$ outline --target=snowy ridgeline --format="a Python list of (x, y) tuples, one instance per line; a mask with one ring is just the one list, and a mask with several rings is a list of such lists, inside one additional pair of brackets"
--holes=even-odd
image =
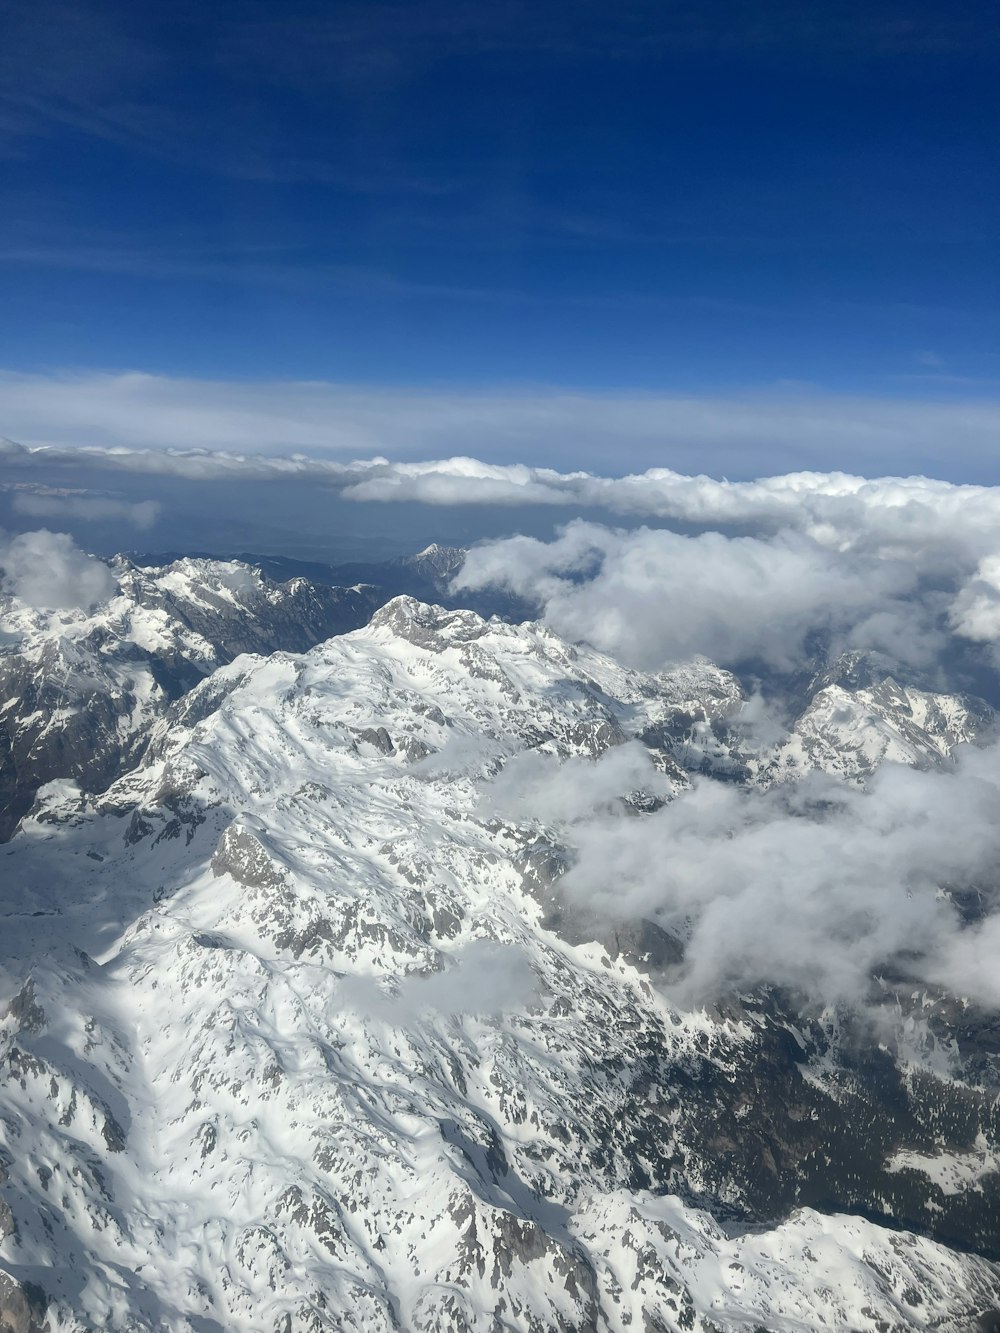
[(629, 907), (611, 865), (602, 886), (582, 898), (572, 870), (575, 829), (607, 829), (609, 838), (652, 827), (700, 773), (760, 789), (815, 768), (858, 781), (889, 759), (929, 769), (989, 726), (989, 709), (882, 681), (852, 690), (832, 681), (815, 690), (792, 733), (776, 740), (740, 730), (741, 684), (708, 662), (661, 674), (637, 673), (531, 625), (512, 626), (396, 598), (362, 628), (297, 655), (235, 656), (155, 714), (133, 768), (95, 797), (67, 779), (43, 785), (31, 814), (0, 855), (4, 878), (3, 985), (9, 1001), (0, 1031), (0, 1310), (13, 1328), (175, 1330), (630, 1330), (987, 1329), (1000, 1301), (997, 1254), (996, 1094), (969, 1069), (992, 1070), (987, 1025), (932, 985), (883, 976), (884, 1006), (857, 1023), (834, 1004), (795, 1011), (777, 990), (682, 1006), (670, 999), (697, 922), (659, 922)]
[[(7, 840), (30, 807), (38, 788), (53, 778), (71, 776), (87, 790), (102, 790), (139, 761), (153, 728), (177, 699), (213, 670), (244, 652), (304, 651), (332, 636), (363, 626), (378, 607), (400, 592), (447, 600), (449, 579), (466, 553), (434, 545), (414, 556), (384, 563), (329, 568), (273, 559), (254, 562), (183, 558), (164, 564), (141, 565), (122, 557), (87, 567), (114, 591), (90, 609), (37, 610), (0, 590), (0, 841)], [(473, 604), (490, 612), (512, 607), (511, 599), (482, 593)]]

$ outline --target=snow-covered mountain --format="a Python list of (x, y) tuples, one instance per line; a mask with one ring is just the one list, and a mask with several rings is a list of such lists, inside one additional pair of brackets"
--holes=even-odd
[[(397, 595), (411, 595), (420, 599), (448, 604), (450, 600), (450, 581), (461, 567), (468, 553), (465, 548), (432, 543), (421, 551), (384, 560), (359, 560), (338, 564), (242, 551), (226, 557), (261, 571), (266, 576), (278, 583), (300, 578), (324, 586), (344, 587), (362, 584), (381, 588), (383, 602)], [(159, 567), (173, 563), (182, 557), (177, 553), (134, 554), (132, 562), (144, 568)], [(488, 599), (477, 593), (468, 604), (474, 608)], [(201, 555), (194, 559), (213, 561), (215, 557)]]
[(674, 751), (687, 767), (764, 786), (820, 771), (854, 783), (869, 779), (884, 762), (923, 768), (947, 767), (958, 745), (981, 743), (993, 736), (996, 726), (995, 711), (986, 701), (965, 693), (949, 693), (923, 688), (893, 674), (895, 663), (871, 654), (853, 652), (842, 655), (810, 679), (806, 687), (775, 695), (781, 712), (788, 715), (788, 727), (762, 726), (754, 708), (715, 710), (711, 717), (676, 720), (671, 730)]
[(153, 722), (200, 679), (241, 653), (307, 649), (333, 634), (362, 625), (380, 600), (371, 588), (314, 585), (300, 578), (277, 584), (252, 567), (238, 562), (180, 559), (164, 567), (141, 568), (120, 557), (111, 564), (118, 586), (113, 598), (91, 610), (38, 611), (0, 592), (0, 840), (7, 838), (30, 807), (39, 786), (56, 777), (72, 777), (89, 789), (102, 789), (139, 758)]
[(857, 776), (888, 758), (930, 765), (990, 724), (988, 710), (892, 685), (820, 687), (789, 740), (753, 749), (740, 727), (741, 683), (710, 663), (642, 674), (544, 631), (396, 598), (360, 629), (307, 650), (235, 657), (169, 705), (135, 768), (95, 796), (66, 778), (48, 784), (2, 856), (7, 1003), (0, 1042), (0, 1328), (67, 1330), (547, 1330), (985, 1330), (999, 1327), (997, 1088), (968, 1072), (993, 1040), (986, 1015), (964, 1053), (970, 1014), (927, 1002), (920, 1031), (952, 1052), (949, 1068), (922, 1063), (889, 1024), (876, 1043), (835, 1010), (800, 1011), (777, 991), (733, 998), (712, 1011), (677, 1008), (658, 983), (684, 945), (650, 923), (592, 914), (562, 890), (561, 799), (571, 790), (574, 815), (615, 802), (622, 818), (641, 820), (707, 768), (762, 784), (810, 764)]
[(992, 709), (981, 701), (962, 696), (930, 692), (899, 684), (891, 675), (871, 686), (850, 690), (833, 683), (817, 691), (794, 725), (791, 734), (776, 749), (768, 764), (768, 777), (788, 777), (809, 769), (819, 769), (853, 781), (869, 777), (882, 763), (893, 762), (921, 767), (938, 765), (948, 760), (958, 744), (975, 741), (990, 730), (994, 722)]

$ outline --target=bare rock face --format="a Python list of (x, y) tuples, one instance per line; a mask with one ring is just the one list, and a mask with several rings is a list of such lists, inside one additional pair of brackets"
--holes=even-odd
[(268, 853), (260, 841), (246, 828), (234, 823), (228, 827), (220, 840), (210, 863), (212, 871), (217, 877), (227, 873), (239, 883), (252, 888), (277, 890), (285, 885), (287, 877), (285, 872)]
[(46, 1300), (40, 1290), (30, 1284), (19, 1285), (9, 1274), (0, 1272), (0, 1333), (45, 1333)]
[[(4, 1271), (0, 1260), (0, 1333), (43, 1333), (47, 1302), (42, 1290), (30, 1282), (19, 1282), (10, 1274)], [(17, 1226), (12, 1212), (6, 1201), (0, 1196), (0, 1246), (9, 1238), (17, 1239)], [(8, 1181), (10, 1173), (6, 1154), (0, 1150), (0, 1188)], [(32, 1003), (29, 995), (28, 1004)]]

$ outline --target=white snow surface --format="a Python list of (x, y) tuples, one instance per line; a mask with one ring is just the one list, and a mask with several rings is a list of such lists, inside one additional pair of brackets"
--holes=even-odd
[[(997, 1271), (983, 1260), (857, 1218), (800, 1211), (775, 1227), (730, 1236), (707, 1214), (674, 1197), (621, 1188), (614, 1161), (602, 1164), (593, 1126), (614, 1121), (623, 1089), (597, 1071), (601, 1060), (626, 1068), (638, 1033), (683, 1049), (713, 1029), (721, 1051), (742, 1039), (738, 1024), (672, 1010), (638, 973), (592, 944), (572, 947), (544, 928), (514, 860), (538, 830), (483, 813), (482, 784), (510, 756), (533, 747), (561, 757), (596, 755), (680, 711), (731, 710), (740, 698), (735, 680), (707, 663), (660, 675), (636, 673), (534, 626), (511, 626), (396, 598), (365, 628), (300, 655), (241, 657), (195, 688), (136, 769), (99, 798), (84, 799), (71, 782), (53, 783), (0, 860), (19, 912), (3, 921), (9, 1006), (0, 1027), (0, 1191), (11, 1217), (0, 1216), (0, 1272), (49, 1292), (51, 1333), (98, 1329), (195, 1333), (317, 1333), (321, 1330), (655, 1330), (968, 1329), (997, 1303)], [(661, 781), (678, 786), (684, 775), (663, 761)]]
[(796, 722), (790, 735), (767, 758), (762, 770), (769, 779), (795, 777), (811, 769), (819, 769), (850, 781), (865, 780), (884, 762), (924, 767), (936, 766), (949, 759), (957, 745), (975, 741), (993, 721), (990, 712), (959, 697), (901, 685), (890, 677), (875, 686), (848, 690), (834, 683), (818, 691)]
[(371, 590), (326, 588), (296, 578), (282, 585), (264, 577), (259, 569), (240, 562), (185, 558), (161, 567), (141, 568), (120, 557), (110, 563), (116, 591), (105, 601), (88, 609), (40, 610), (0, 592), (0, 769), (6, 769), (0, 788), (0, 837), (9, 836), (18, 818), (29, 809), (37, 786), (54, 777), (70, 777), (100, 791), (139, 759), (153, 724), (176, 698), (200, 679), (243, 651), (268, 652), (277, 647), (305, 649), (339, 631), (364, 622), (372, 608)]

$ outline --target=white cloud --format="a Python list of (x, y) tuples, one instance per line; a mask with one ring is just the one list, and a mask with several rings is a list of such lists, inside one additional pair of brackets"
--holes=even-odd
[(409, 771), (422, 777), (433, 778), (439, 777), (452, 778), (471, 773), (480, 774), (493, 768), (505, 751), (503, 744), (495, 739), (456, 731), (451, 733), (440, 748), (411, 764)]
[(705, 533), (690, 538), (661, 528), (621, 531), (578, 520), (567, 525), (552, 543), (520, 536), (474, 547), (453, 586), (473, 590), (496, 584), (540, 601), (545, 622), (562, 637), (587, 642), (632, 665), (654, 669), (702, 655), (727, 665), (755, 658), (781, 669), (792, 669), (806, 656), (806, 638), (817, 630), (830, 631), (845, 646), (882, 649), (918, 666), (929, 662), (943, 644), (926, 601), (919, 600), (913, 563), (863, 553), (834, 551), (795, 531), (762, 538)]
[(1000, 1010), (1000, 915), (992, 915), (963, 930), (949, 933), (939, 947), (936, 956), (929, 963), (928, 974), (931, 979), (957, 995), (971, 994), (986, 1006)]
[[(650, 521), (731, 533), (729, 539), (702, 534), (700, 547), (667, 537), (599, 537), (595, 524), (547, 548), (520, 539), (473, 554), (464, 576), (468, 586), (503, 574), (527, 593), (534, 576), (550, 622), (563, 633), (614, 649), (629, 640), (631, 619), (641, 619), (630, 656), (644, 665), (698, 651), (726, 660), (749, 654), (787, 663), (799, 655), (804, 636), (817, 627), (919, 665), (942, 646), (941, 629), (975, 642), (992, 643), (1000, 634), (994, 560), (1000, 560), (1000, 487), (951, 484), (921, 476), (867, 478), (844, 472), (796, 472), (739, 482), (659, 468), (617, 477), (455, 456), (432, 460), (332, 457), (332, 453), (390, 443), (403, 455), (429, 444), (474, 438), (507, 452), (560, 437), (567, 422), (582, 432), (572, 452), (582, 458), (599, 431), (602, 454), (632, 458), (656, 438), (673, 453), (673, 435), (722, 423), (737, 436), (755, 421), (817, 430), (828, 417), (851, 438), (867, 439), (876, 428), (911, 438), (910, 460), (930, 422), (955, 461), (962, 457), (961, 441), (1000, 424), (989, 405), (919, 405), (919, 410), (830, 399), (625, 400), (596, 395), (372, 392), (323, 384), (238, 386), (129, 375), (57, 379), (0, 376), (0, 408), (6, 394), (17, 414), (50, 399), (64, 418), (66, 444), (28, 448), (0, 441), (0, 453), (14, 472), (42, 471), (50, 482), (62, 466), (207, 481), (260, 481), (325, 488), (358, 503), (405, 501), (439, 505), (505, 505), (516, 511), (535, 505), (610, 511), (629, 522)], [(571, 563), (572, 548), (584, 531), (600, 575), (595, 581)], [(91, 434), (134, 442), (81, 449), (75, 441), (89, 431), (72, 422), (103, 421)], [(292, 442), (326, 450), (325, 454), (265, 453), (264, 448)], [(238, 448), (164, 449), (171, 439), (243, 446)], [(145, 502), (119, 516), (141, 524), (153, 512)], [(212, 495), (224, 518), (225, 494)]]
[(149, 500), (134, 503), (100, 496), (67, 496), (19, 492), (13, 498), (14, 511), (33, 517), (54, 517), (81, 520), (87, 522), (120, 518), (141, 531), (153, 526), (159, 514), (161, 506), (157, 501)]
[[(497, 463), (528, 457), (556, 466), (566, 458), (591, 467), (611, 457), (627, 458), (631, 467), (669, 464), (678, 469), (697, 470), (708, 462), (713, 472), (744, 477), (816, 465), (861, 470), (979, 471), (1000, 434), (1000, 402), (957, 402), (839, 395), (819, 390), (735, 392), (696, 396), (641, 393), (597, 393), (546, 387), (472, 390), (424, 390), (306, 382), (253, 383), (175, 378), (138, 373), (29, 375), (8, 371), (0, 375), (0, 431), (27, 442), (69, 448), (89, 446), (135, 450), (200, 449), (249, 455), (303, 451), (345, 458), (387, 453), (401, 460), (475, 451)], [(459, 493), (449, 474), (426, 473), (412, 482), (419, 492)]]
[(981, 560), (973, 575), (955, 598), (950, 615), (956, 633), (973, 640), (984, 642), (994, 642), (1000, 639), (1000, 551)]
[(666, 797), (669, 791), (668, 784), (654, 768), (648, 751), (637, 741), (610, 748), (597, 758), (571, 757), (561, 762), (553, 755), (533, 750), (518, 754), (508, 761), (494, 781), (484, 790), (480, 810), (484, 815), (519, 820), (536, 820), (546, 823), (571, 822), (621, 807), (621, 798), (636, 790)]
[(395, 463), (369, 467), (362, 479), (345, 480), (345, 496), (366, 500), (415, 500), (438, 504), (506, 503), (512, 506), (555, 504), (578, 508), (603, 508), (632, 519), (666, 521), (713, 529), (751, 530), (756, 536), (792, 530), (835, 550), (858, 549), (881, 555), (896, 554), (934, 572), (949, 561), (955, 567), (994, 549), (1000, 532), (1000, 487), (953, 484), (921, 476), (868, 478), (837, 472), (792, 473), (736, 482), (700, 475), (688, 476), (661, 467), (636, 475), (606, 477), (580, 472), (562, 474), (548, 469), (484, 464), (464, 457), (423, 463)]
[[(964, 752), (953, 771), (927, 772), (887, 765), (864, 791), (819, 775), (761, 793), (706, 779), (653, 814), (632, 820), (587, 817), (563, 831), (576, 862), (562, 882), (569, 897), (622, 918), (649, 917), (686, 941), (684, 962), (676, 979), (677, 994), (696, 1002), (765, 982), (789, 985), (824, 1002), (861, 1000), (872, 975), (895, 965), (917, 981), (944, 981), (959, 993), (990, 1004), (998, 1000), (996, 953), (1000, 888), (995, 874), (1000, 852), (1000, 749)], [(985, 920), (968, 926), (942, 886), (979, 886)]]
[[(0, 439), (0, 454), (10, 469), (43, 471), (49, 479), (63, 466), (202, 480), (302, 481), (324, 485), (355, 501), (380, 502), (404, 501), (440, 505), (560, 506), (568, 509), (602, 508), (633, 520), (659, 520), (715, 529), (732, 528), (761, 534), (789, 530), (803, 533), (826, 547), (893, 550), (934, 569), (946, 558), (965, 561), (992, 553), (1000, 526), (1000, 487), (955, 484), (921, 476), (868, 478), (840, 472), (797, 472), (737, 482), (657, 468), (613, 478), (582, 471), (565, 472), (519, 464), (490, 463), (462, 456), (426, 461), (390, 461), (378, 455), (350, 460), (314, 454), (266, 454), (249, 448), (259, 437), (247, 431), (241, 450), (152, 447), (53, 445), (27, 447)], [(604, 456), (631, 456), (628, 435), (605, 440)]]
[(0, 455), (11, 468), (38, 470), (51, 477), (61, 467), (136, 474), (152, 477), (172, 477), (195, 482), (215, 480), (252, 481), (317, 481), (332, 487), (342, 487), (358, 480), (372, 467), (384, 464), (384, 460), (361, 461), (348, 464), (297, 455), (283, 456), (257, 456), (220, 450), (187, 449), (179, 450), (151, 448), (144, 449), (46, 445), (26, 447), (12, 440), (0, 440)]
[(108, 566), (79, 550), (69, 535), (42, 529), (10, 537), (0, 533), (0, 587), (29, 606), (46, 609), (77, 607), (87, 608), (110, 597), (115, 589), (115, 581)]
[(538, 982), (523, 948), (486, 939), (474, 939), (456, 949), (443, 970), (427, 976), (408, 976), (401, 980), (394, 995), (386, 995), (372, 979), (357, 977), (346, 979), (338, 989), (338, 1002), (397, 1026), (406, 1027), (430, 1014), (494, 1016), (520, 1009), (534, 1001), (538, 993)]

